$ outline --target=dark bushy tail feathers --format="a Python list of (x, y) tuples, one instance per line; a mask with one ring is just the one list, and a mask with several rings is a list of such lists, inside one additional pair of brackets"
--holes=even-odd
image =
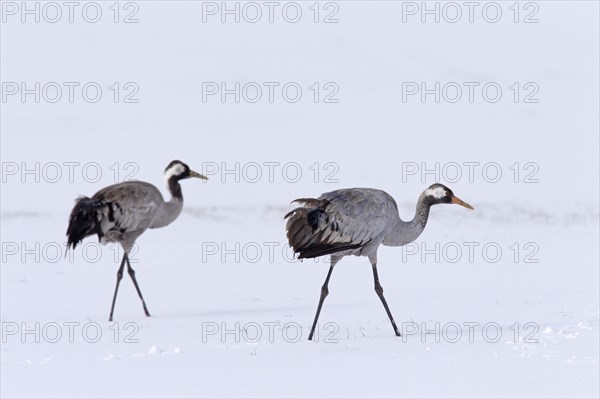
[(297, 208), (285, 215), (284, 219), (289, 218), (286, 227), (288, 241), (294, 252), (299, 254), (298, 259), (313, 258), (348, 250), (359, 248), (363, 245), (351, 242), (331, 242), (327, 240), (331, 236), (331, 232), (339, 231), (339, 227), (335, 221), (330, 221), (329, 215), (325, 209), (329, 205), (329, 201), (325, 200), (310, 198), (302, 198), (292, 201), (304, 204), (306, 206)]
[(69, 223), (67, 231), (67, 250), (72, 247), (73, 249), (86, 237), (96, 234), (99, 240), (102, 238), (103, 234), (101, 227), (102, 213), (102, 209), (106, 204), (106, 202), (96, 199), (83, 196), (78, 198), (69, 218)]

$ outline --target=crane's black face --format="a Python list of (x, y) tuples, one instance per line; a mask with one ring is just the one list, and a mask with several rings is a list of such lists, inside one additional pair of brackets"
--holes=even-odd
[(169, 164), (165, 170), (165, 180), (169, 181), (173, 179), (173, 180), (177, 181), (193, 177), (208, 180), (206, 176), (200, 174), (190, 169), (188, 165), (178, 160), (174, 160)]
[(455, 204), (460, 205), (469, 209), (473, 210), (474, 208), (457, 197), (454, 194), (451, 189), (442, 184), (436, 183), (425, 190), (424, 192), (426, 199), (431, 205), (440, 204)]

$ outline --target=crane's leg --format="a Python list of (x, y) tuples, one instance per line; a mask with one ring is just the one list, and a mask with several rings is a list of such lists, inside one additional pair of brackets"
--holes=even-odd
[(338, 263), (341, 258), (337, 258), (332, 256), (329, 270), (327, 276), (323, 285), (321, 289), (321, 294), (318, 306), (311, 330), (308, 339), (309, 341), (313, 339), (313, 336), (317, 323), (322, 307), (323, 303), (329, 292), (328, 289), (328, 285), (334, 266)]
[(113, 319), (113, 314), (120, 282), (123, 276), (123, 271), (126, 260), (126, 253), (123, 258), (119, 268), (117, 272), (117, 280), (113, 298), (110, 314), (109, 318), (109, 322), (114, 320)]
[(375, 286), (375, 290), (381, 301), (385, 309), (393, 327), (395, 335), (400, 337), (401, 335), (398, 329), (395, 321), (393, 317), (386, 301), (383, 294), (383, 289), (379, 281), (376, 263), (372, 263), (373, 273)]
[(129, 259), (127, 254), (126, 252), (125, 257), (125, 258), (127, 262), (128, 269), (128, 273), (132, 280), (136, 289), (140, 299), (141, 299), (144, 311), (146, 316), (150, 318), (150, 315), (147, 309), (145, 302), (138, 284), (135, 276), (135, 272), (131, 267)]

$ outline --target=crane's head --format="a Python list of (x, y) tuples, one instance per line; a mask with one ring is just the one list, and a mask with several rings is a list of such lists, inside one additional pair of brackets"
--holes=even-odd
[(174, 160), (167, 166), (164, 173), (164, 177), (168, 185), (170, 181), (177, 181), (193, 177), (198, 178), (205, 180), (209, 180), (207, 177), (194, 171), (190, 169), (188, 165), (178, 160)]
[(456, 204), (472, 210), (474, 209), (472, 206), (455, 196), (453, 192), (447, 187), (439, 183), (435, 183), (426, 189), (423, 193), (431, 205), (440, 204)]

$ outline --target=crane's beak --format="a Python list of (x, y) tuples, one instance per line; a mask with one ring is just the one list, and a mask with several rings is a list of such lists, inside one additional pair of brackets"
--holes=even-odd
[(463, 201), (457, 197), (456, 196), (452, 196), (451, 201), (451, 203), (455, 204), (460, 205), (468, 209), (474, 210), (474, 208), (469, 204)]
[(199, 178), (204, 180), (208, 180), (208, 177), (205, 176), (194, 171), (190, 170), (190, 177), (192, 177)]

